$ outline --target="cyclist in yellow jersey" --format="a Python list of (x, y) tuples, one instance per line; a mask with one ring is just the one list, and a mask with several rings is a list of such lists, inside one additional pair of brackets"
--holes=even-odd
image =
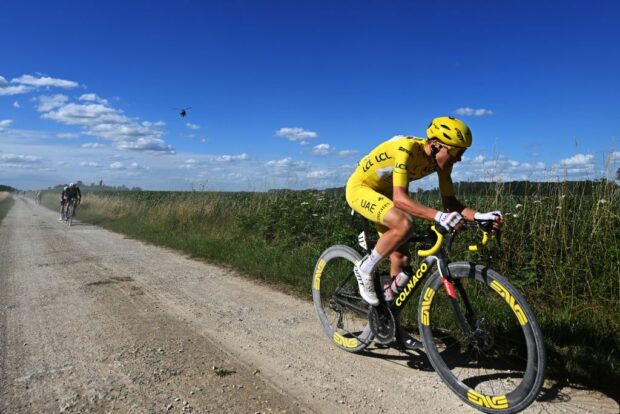
[[(446, 230), (450, 231), (457, 227), (462, 220), (494, 220), (497, 228), (502, 224), (502, 214), (498, 211), (480, 213), (463, 205), (454, 195), (451, 174), (453, 165), (461, 160), (463, 154), (472, 142), (472, 135), (468, 126), (460, 120), (450, 117), (434, 118), (428, 128), (426, 139), (406, 136), (398, 136), (379, 145), (360, 161), (355, 171), (349, 179), (346, 188), (346, 198), (349, 205), (356, 211), (376, 224), (380, 237), (370, 255), (362, 259), (354, 268), (362, 298), (372, 306), (378, 305), (379, 301), (374, 286), (373, 278), (376, 267), (382, 259), (389, 256), (391, 261), (391, 276), (396, 277), (410, 262), (405, 243), (411, 234), (414, 217), (435, 221)], [(410, 182), (434, 173), (438, 174), (440, 191), (446, 213), (421, 204), (409, 197), (408, 188)]]

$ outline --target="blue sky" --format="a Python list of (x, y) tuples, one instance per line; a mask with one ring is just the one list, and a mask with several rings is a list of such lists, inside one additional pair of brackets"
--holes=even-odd
[[(424, 136), (429, 121), (435, 116), (456, 115), (471, 126), (475, 143), (452, 173), (455, 181), (591, 179), (614, 175), (620, 166), (618, 106), (620, 95), (620, 5), (617, 1), (575, 2), (493, 1), (249, 1), (113, 1), (3, 2), (0, 22), (0, 183), (24, 189), (34, 189), (77, 180), (164, 190), (265, 190), (271, 188), (321, 188), (343, 186), (360, 158), (379, 143), (397, 134)], [(411, 188), (436, 186), (435, 176), (413, 183)], [(183, 119), (176, 108), (192, 107)]]

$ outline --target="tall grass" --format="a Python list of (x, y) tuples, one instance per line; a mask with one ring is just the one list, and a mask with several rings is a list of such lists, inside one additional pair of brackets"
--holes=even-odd
[(14, 204), (14, 200), (10, 195), (8, 192), (0, 192), (0, 223)]
[[(481, 210), (500, 209), (506, 214), (501, 248), (493, 250), (493, 268), (508, 278), (522, 292), (536, 313), (546, 339), (551, 374), (574, 381), (597, 385), (603, 388), (620, 380), (620, 191), (616, 185), (608, 183), (584, 186), (568, 183), (515, 195), (501, 185), (487, 187), (486, 192), (459, 193), (459, 197), (465, 204)], [(310, 299), (310, 280), (316, 257), (331, 244), (355, 244), (362, 225), (358, 218), (351, 218), (342, 189), (325, 191), (278, 191), (266, 193), (215, 193), (127, 192), (86, 194), (76, 217), (140, 239), (182, 250), (194, 256), (232, 266), (269, 283)], [(473, 242), (479, 235), (465, 233), (454, 249), (454, 260), (489, 261), (487, 253), (466, 253), (464, 246)], [(438, 194), (425, 192), (416, 196), (420, 202), (439, 208)], [(406, 323), (414, 324), (415, 306), (410, 306), (410, 312), (403, 315)], [(422, 235), (427, 231), (429, 223), (418, 222), (416, 232)]]

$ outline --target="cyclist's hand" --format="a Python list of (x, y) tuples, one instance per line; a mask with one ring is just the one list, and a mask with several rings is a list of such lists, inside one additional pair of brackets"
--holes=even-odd
[(503, 214), (499, 211), (490, 211), (492, 212), (484, 213), (476, 212), (474, 216), (474, 220), (480, 222), (493, 222), (493, 229), (498, 230), (501, 226), (503, 219)]
[(435, 221), (445, 230), (449, 232), (457, 228), (458, 225), (463, 221), (463, 217), (460, 213), (456, 212), (442, 212), (438, 211), (435, 217)]

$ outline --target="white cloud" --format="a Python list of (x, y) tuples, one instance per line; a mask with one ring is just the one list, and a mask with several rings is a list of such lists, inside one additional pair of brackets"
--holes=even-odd
[(327, 155), (334, 150), (333, 149), (329, 144), (319, 144), (312, 148), (311, 153), (315, 155), (319, 155), (322, 156)]
[(187, 159), (183, 164), (179, 165), (179, 168), (188, 169), (192, 169), (196, 167), (197, 163), (195, 159)]
[(109, 168), (114, 169), (121, 169), (125, 168), (122, 162), (116, 161), (118, 162), (111, 163), (109, 166)]
[(27, 93), (33, 90), (34, 90), (34, 88), (26, 86), (27, 85), (8, 86), (4, 86), (0, 85), (0, 96), (8, 96)]
[(36, 87), (57, 87), (67, 89), (71, 89), (79, 86), (78, 83), (71, 81), (43, 76), (38, 78), (34, 77), (30, 75), (22, 75), (21, 77), (12, 79), (10, 83), (14, 83)]
[(13, 122), (13, 120), (7, 119), (5, 120), (0, 120), (0, 132), (4, 132), (4, 130), (10, 126)]
[(95, 142), (91, 142), (93, 143), (86, 143), (81, 145), (82, 148), (96, 149), (99, 148), (104, 148), (107, 146), (104, 144), (99, 143)]
[(79, 133), (67, 132), (60, 132), (62, 133), (57, 133), (56, 136), (57, 137), (61, 139), (76, 139), (80, 137), (80, 135)]
[(84, 167), (88, 167), (97, 168), (101, 167), (102, 165), (96, 162), (88, 161), (82, 161), (81, 163), (80, 161), (80, 166)]
[(216, 161), (223, 162), (239, 161), (244, 160), (249, 160), (249, 156), (245, 153), (243, 153), (239, 155), (232, 155), (234, 156), (228, 155), (222, 155), (216, 158)]
[(18, 101), (14, 101), (12, 105), (15, 108), (21, 108), (21, 106)]
[(159, 127), (163, 126), (164, 122), (151, 122), (145, 121), (140, 123), (122, 114), (121, 110), (109, 106), (108, 101), (93, 94), (84, 94), (80, 98), (84, 103), (67, 102), (68, 98), (63, 95), (56, 95), (52, 97), (39, 97), (40, 104), (38, 110), (43, 113), (42, 118), (51, 120), (68, 125), (74, 125), (84, 127), (84, 134), (114, 142), (116, 148), (121, 150), (144, 151), (168, 154), (175, 154), (175, 149), (171, 146), (166, 144), (162, 138), (164, 134)]
[(276, 136), (285, 138), (291, 141), (304, 141), (308, 139), (315, 139), (318, 135), (316, 132), (304, 130), (303, 128), (290, 128), (284, 127), (286, 128), (281, 128), (275, 132)]
[[(50, 109), (49, 106), (39, 107), (39, 112), (45, 112), (41, 117), (69, 125), (78, 125), (93, 128), (103, 125), (105, 126), (128, 123), (129, 120), (118, 111), (101, 103), (89, 104), (65, 103), (68, 98), (63, 95), (55, 95), (59, 101), (66, 97), (63, 102)], [(51, 109), (57, 109), (52, 112)]]
[(326, 169), (322, 169), (320, 170), (314, 170), (307, 173), (306, 176), (307, 178), (316, 179), (323, 179), (331, 177), (337, 172), (335, 171)]
[(53, 109), (60, 107), (66, 103), (69, 99), (66, 95), (59, 94), (52, 96), (45, 96), (45, 95), (37, 97), (39, 104), (36, 109), (40, 112), (47, 112)]
[(79, 97), (79, 100), (83, 101), (100, 103), (106, 105), (109, 103), (106, 99), (101, 98), (97, 95), (93, 93), (88, 93), (90, 94), (84, 94)]
[(560, 160), (559, 164), (552, 166), (551, 170), (557, 177), (557, 179), (590, 179), (597, 178), (604, 175), (604, 171), (597, 167), (597, 163), (593, 154), (577, 154), (572, 157)]
[(560, 165), (566, 166), (570, 166), (589, 165), (595, 163), (595, 157), (591, 154), (577, 154), (570, 158), (561, 160)]
[(0, 162), (7, 163), (16, 163), (20, 164), (25, 163), (31, 164), (32, 163), (38, 163), (43, 159), (40, 157), (29, 155), (22, 155), (6, 153), (2, 153), (4, 154), (0, 154)]
[(171, 146), (165, 143), (163, 140), (154, 138), (140, 138), (130, 141), (120, 141), (116, 144), (118, 149), (135, 151), (149, 151), (159, 153), (164, 153), (175, 154), (175, 149)]
[(463, 107), (455, 110), (455, 114), (463, 116), (482, 116), (493, 115), (493, 111), (486, 109), (476, 109), (468, 107)]
[(199, 125), (187, 122), (186, 125), (187, 128), (194, 130), (196, 130), (200, 129), (200, 127)]
[(338, 152), (338, 156), (341, 157), (353, 157), (357, 155), (359, 151), (355, 150), (342, 150)]
[(294, 161), (291, 157), (287, 157), (280, 160), (272, 160), (265, 163), (265, 167), (267, 167), (268, 171), (274, 175), (279, 176), (292, 174), (300, 172), (305, 172), (309, 170), (312, 164), (304, 161)]
[(0, 89), (1, 87), (5, 87), (9, 84), (8, 83), (4, 77), (2, 76), (0, 76)]

